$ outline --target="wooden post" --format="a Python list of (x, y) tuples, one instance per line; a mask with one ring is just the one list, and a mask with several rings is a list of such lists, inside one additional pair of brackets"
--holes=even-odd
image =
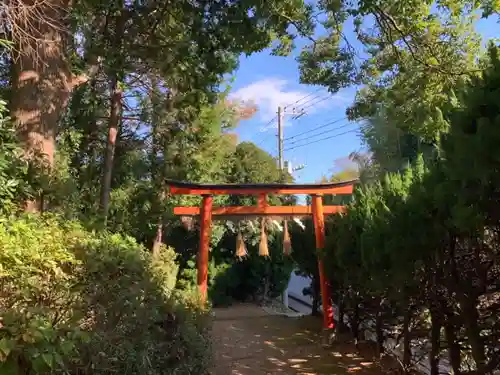
[(198, 259), (197, 282), (201, 297), (202, 303), (205, 304), (207, 300), (208, 282), (208, 273), (209, 253), (210, 239), (212, 215), (212, 209), (213, 197), (210, 195), (204, 195), (200, 212), (200, 237)]
[[(324, 270), (324, 263), (320, 255), (318, 254), (318, 263), (322, 301), (323, 319), (323, 329), (334, 329), (333, 309), (331, 299), (331, 295), (330, 286)], [(318, 253), (322, 251), (325, 246), (325, 224), (323, 208), (322, 195), (312, 195), (312, 211), (315, 231), (316, 247)]]
[(260, 208), (264, 209), (264, 208), (268, 207), (267, 196), (267, 194), (262, 194), (262, 193), (258, 195), (257, 207)]

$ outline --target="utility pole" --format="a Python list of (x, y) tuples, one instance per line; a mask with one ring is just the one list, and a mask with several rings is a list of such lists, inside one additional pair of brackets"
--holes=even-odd
[[(281, 181), (283, 182), (284, 173), (284, 167), (283, 144), (283, 133), (284, 111), (282, 107), (278, 106), (277, 118), (278, 120), (278, 164), (281, 177)], [(286, 309), (289, 304), (288, 299), (288, 286), (282, 294), (282, 302)], [(285, 223), (286, 226), (286, 220)]]
[[(284, 138), (283, 134), (284, 122), (285, 110), (282, 106), (278, 106), (277, 118), (278, 120), (278, 164), (282, 179), (281, 181), (283, 182), (285, 174), (284, 172), (285, 168), (284, 153), (283, 154)], [(289, 307), (288, 290), (288, 285), (281, 297), (283, 305), (287, 308)], [(290, 172), (300, 170), (304, 168), (304, 165), (300, 165), (295, 168), (291, 168)], [(291, 114), (296, 114), (295, 108)], [(285, 225), (287, 225), (285, 219)], [(303, 114), (302, 112), (299, 116)], [(288, 162), (287, 165), (288, 168)]]
[(283, 146), (283, 131), (284, 113), (283, 109), (280, 105), (278, 108), (278, 148), (279, 164), (279, 168), (281, 172), (283, 171), (284, 167)]

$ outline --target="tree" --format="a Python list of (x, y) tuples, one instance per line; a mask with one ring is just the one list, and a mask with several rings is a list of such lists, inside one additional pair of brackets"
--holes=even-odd
[[(118, 70), (122, 69), (124, 63), (128, 65), (145, 56), (156, 57), (156, 67), (164, 71), (176, 67), (178, 72), (191, 68), (191, 73), (184, 73), (184, 78), (192, 77), (188, 81), (205, 77), (205, 84), (210, 85), (219, 82), (219, 75), (227, 73), (227, 62), (234, 67), (231, 57), (234, 53), (258, 51), (266, 47), (276, 36), (281, 42), (276, 51), (282, 51), (288, 48), (294, 35), (287, 31), (289, 24), (296, 25), (299, 32), (308, 33), (310, 28), (308, 18), (310, 10), (301, 3), (285, 3), (260, 5), (254, 8), (254, 4), (248, 4), (244, 7), (235, 7), (232, 3), (222, 6), (204, 2), (165, 11), (163, 2), (157, 1), (141, 4), (125, 4), (119, 1), (112, 2), (107, 5), (85, 1), (70, 8), (64, 1), (52, 0), (39, 3), (35, 8), (21, 0), (5, 7), (4, 15), (10, 27), (7, 36), (16, 44), (15, 55), (25, 60), (14, 63), (18, 69), (40, 73), (49, 80), (50, 69), (63, 69), (65, 85), (56, 85), (67, 94), (53, 93), (61, 99), (61, 108), (50, 112), (52, 116), (59, 116), (75, 86), (88, 81), (88, 75), (73, 77), (63, 44), (68, 42), (67, 31), (81, 31), (84, 37), (83, 46), (90, 56), (84, 56), (83, 63), (96, 60), (94, 55), (107, 56), (106, 52), (111, 52), (113, 56), (103, 64)], [(196, 52), (162, 34), (167, 30), (181, 41), (185, 38), (198, 41)], [(197, 57), (196, 63), (206, 61), (207, 65), (200, 64), (196, 67), (183, 64), (177, 65), (177, 59), (181, 56)], [(167, 66), (157, 65), (162, 59), (159, 53), (170, 53)], [(77, 22), (77, 30), (70, 29), (71, 15)], [(222, 46), (223, 54), (215, 53), (213, 46)], [(20, 84), (25, 78), (20, 70), (16, 76)], [(212, 34), (212, 39), (203, 38), (206, 33)], [(36, 88), (23, 85), (24, 90), (32, 90)], [(14, 100), (13, 110), (21, 104)], [(231, 20), (239, 20), (237, 28)], [(36, 46), (41, 41), (48, 45)], [(55, 125), (55, 121), (51, 121), (51, 130)], [(92, 72), (96, 72), (96, 67), (92, 65)], [(51, 97), (48, 102), (53, 101), (56, 97)], [(248, 9), (254, 9), (251, 15)], [(102, 47), (109, 47), (105, 52)]]
[[(363, 120), (362, 136), (376, 160), (383, 164), (383, 169), (393, 171), (411, 163), (421, 152), (427, 157), (432, 157), (440, 136), (449, 130), (447, 115), (457, 101), (453, 94), (482, 70), (477, 57), (481, 55), (481, 40), (473, 28), (480, 6), (484, 6), (482, 16), (487, 17), (491, 12), (486, 3), (465, 1), (415, 1), (410, 4), (401, 1), (391, 2), (377, 2), (368, 0), (355, 3), (344, 1), (327, 1), (320, 4), (318, 12), (324, 12), (326, 20), (324, 25), (328, 33), (304, 49), (299, 58), (302, 83), (325, 85), (332, 93), (351, 85), (361, 85), (353, 105), (346, 111), (350, 120)], [(349, 38), (343, 29), (353, 28), (356, 40)]]
[(96, 72), (96, 67), (92, 64), (89, 68), (89, 74), (84, 73), (75, 75), (72, 71), (72, 67), (65, 50), (69, 41), (70, 19), (67, 11), (70, 3), (65, 0), (48, 0), (35, 4), (23, 1), (12, 2), (3, 7), (3, 15), (7, 25), (5, 29), (8, 39), (12, 41), (14, 45), (12, 52), (12, 87), (10, 107), (12, 116), (17, 123), (21, 139), (26, 145), (26, 149), (28, 153), (38, 150), (45, 155), (49, 164), (53, 163), (54, 159), (55, 139), (57, 132), (57, 123), (70, 98), (72, 90), (88, 80), (88, 75)]
[[(307, 34), (311, 32), (309, 17), (312, 10), (301, 2), (275, 2), (239, 4), (227, 3), (221, 4), (205, 1), (172, 7), (161, 1), (126, 3), (120, 0), (104, 4), (89, 0), (73, 4), (57, 0), (49, 0), (33, 6), (24, 1), (9, 3), (4, 9), (4, 18), (8, 21), (7, 36), (15, 46), (11, 61), (14, 74), (12, 84), (10, 110), (17, 123), (28, 154), (40, 151), (44, 155), (49, 166), (53, 164), (58, 123), (75, 88), (87, 82), (102, 69), (110, 83), (110, 110), (101, 202), (106, 217), (116, 137), (122, 119), (123, 95), (131, 81), (143, 80), (149, 73), (157, 74), (163, 86), (178, 96), (175, 100), (189, 106), (191, 119), (206, 102), (212, 102), (224, 75), (235, 69), (238, 54), (263, 50), (275, 40), (280, 40), (274, 52), (283, 53), (290, 49), (297, 33)], [(31, 204), (30, 209), (36, 209), (37, 204)]]
[[(462, 100), (464, 108), (452, 116), (450, 133), (443, 143), (443, 150), (446, 156), (446, 174), (448, 179), (444, 185), (444, 189), (458, 189), (458, 199), (448, 200), (454, 223), (449, 234), (453, 242), (449, 243), (447, 256), (452, 260), (449, 264), (446, 286), (450, 294), (456, 296), (459, 313), (470, 348), (470, 354), (478, 373), (490, 373), (500, 366), (500, 361), (497, 356), (498, 350), (498, 328), (489, 315), (499, 307), (494, 301), (499, 292), (497, 279), (500, 271), (499, 256), (495, 246), (496, 238), (491, 234), (496, 232), (500, 222), (496, 205), (499, 182), (495, 172), (497, 164), (495, 155), (499, 152), (493, 146), (500, 135), (498, 128), (498, 119), (499, 106), (494, 97), (500, 86), (500, 50), (498, 46), (489, 45), (489, 63), (482, 76), (474, 79), (465, 91)], [(483, 329), (487, 331), (486, 335), (482, 334)]]
[[(403, 340), (404, 355), (402, 361), (406, 371), (412, 366), (419, 351), (429, 354), (429, 365), (433, 375), (439, 374), (440, 357), (447, 353), (450, 365), (454, 372), (464, 374), (489, 374), (499, 368), (498, 325), (492, 315), (498, 313), (498, 281), (500, 259), (496, 250), (496, 234), (499, 221), (496, 198), (500, 184), (496, 175), (497, 164), (495, 156), (498, 133), (498, 105), (495, 94), (500, 86), (500, 69), (499, 48), (491, 46), (489, 61), (483, 74), (473, 80), (459, 96), (460, 104), (449, 118), (450, 132), (441, 140), (442, 152), (424, 166), (423, 156), (419, 156), (412, 165), (403, 172), (384, 174), (357, 189), (346, 213), (334, 218), (334, 224), (328, 232), (326, 265), (330, 282), (338, 292), (333, 297), (339, 308), (347, 314), (354, 338), (360, 337), (361, 322), (374, 321), (379, 349), (382, 353), (385, 338), (391, 335), (395, 327), (400, 327), (396, 340)], [(429, 339), (430, 349), (415, 347), (417, 341)]]

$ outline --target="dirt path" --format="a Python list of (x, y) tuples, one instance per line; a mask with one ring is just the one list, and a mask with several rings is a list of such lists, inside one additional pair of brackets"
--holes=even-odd
[(214, 375), (264, 375), (268, 374), (297, 375), (339, 375), (343, 374), (374, 375), (389, 374), (370, 360), (361, 357), (352, 344), (337, 344), (327, 349), (320, 346), (321, 320), (312, 317), (292, 318), (277, 316), (270, 316), (257, 306), (251, 305), (239, 305), (226, 309), (215, 309), (215, 318), (213, 330), (216, 367)]

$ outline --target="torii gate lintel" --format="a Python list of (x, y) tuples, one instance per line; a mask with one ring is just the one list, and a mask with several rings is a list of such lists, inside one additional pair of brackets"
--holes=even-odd
[[(318, 265), (323, 311), (323, 328), (328, 329), (334, 329), (334, 324), (330, 285), (325, 273), (323, 260), (320, 254), (325, 247), (325, 224), (324, 215), (343, 212), (344, 206), (323, 206), (323, 194), (351, 194), (356, 180), (346, 181), (338, 183), (314, 184), (199, 184), (167, 180), (166, 184), (171, 195), (198, 195), (203, 197), (201, 207), (174, 207), (174, 214), (181, 216), (200, 216), (200, 234), (199, 251), (197, 265), (198, 269), (197, 282), (200, 291), (202, 302), (206, 302), (208, 285), (209, 246), (212, 220), (214, 216), (218, 217), (237, 216), (279, 216), (283, 217), (292, 216), (312, 216), (315, 230), (316, 251), (318, 252)], [(267, 200), (268, 194), (285, 194), (289, 195), (302, 194), (309, 195), (313, 198), (311, 206), (269, 206)], [(256, 206), (213, 207), (213, 195), (255, 195), (259, 198)]]

